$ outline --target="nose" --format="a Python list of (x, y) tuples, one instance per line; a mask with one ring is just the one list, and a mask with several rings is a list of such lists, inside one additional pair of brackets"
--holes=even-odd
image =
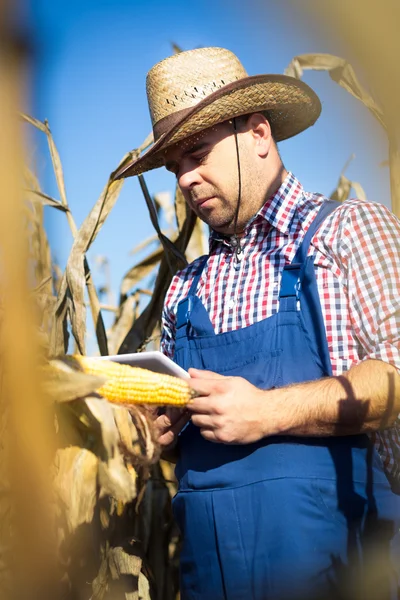
[(181, 164), (177, 178), (178, 184), (182, 190), (189, 190), (201, 182), (201, 177), (198, 169), (195, 165), (191, 164)]

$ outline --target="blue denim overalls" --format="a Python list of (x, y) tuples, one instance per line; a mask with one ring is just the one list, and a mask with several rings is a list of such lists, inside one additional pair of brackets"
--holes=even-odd
[[(386, 568), (390, 571), (371, 598), (393, 600), (397, 597), (398, 542), (394, 532), (399, 528), (400, 498), (391, 492), (379, 458), (366, 435), (322, 438), (290, 437), (270, 437), (249, 445), (227, 445), (208, 442), (200, 434), (199, 429), (190, 422), (179, 437), (180, 459), (176, 467), (179, 489), (173, 501), (174, 514), (183, 535), (181, 558), (181, 600), (255, 600), (345, 598), (365, 600), (372, 589), (370, 583), (363, 591), (358, 584), (358, 574), (364, 582), (376, 562), (375, 550), (379, 559), (380, 576)], [(259, 388), (268, 389), (321, 378), (332, 374), (324, 326), (316, 283), (313, 257), (307, 257), (310, 241), (325, 217), (338, 205), (327, 200), (310, 226), (291, 264), (284, 268), (279, 295), (279, 311), (271, 317), (239, 330), (215, 334), (206, 310), (199, 298), (195, 296), (200, 274), (193, 280), (188, 296), (178, 304), (175, 361), (184, 368), (208, 369), (224, 375), (244, 377)]]

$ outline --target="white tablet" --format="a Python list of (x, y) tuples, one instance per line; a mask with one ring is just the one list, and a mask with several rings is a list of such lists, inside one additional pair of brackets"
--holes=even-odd
[(159, 351), (146, 351), (148, 352), (132, 353), (98, 357), (99, 360), (110, 360), (124, 364), (147, 369), (156, 372), (164, 374), (173, 375), (182, 378), (190, 378), (189, 373), (179, 366), (166, 356)]

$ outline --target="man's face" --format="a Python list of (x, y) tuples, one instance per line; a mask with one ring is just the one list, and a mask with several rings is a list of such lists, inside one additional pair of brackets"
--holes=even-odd
[[(207, 223), (215, 230), (226, 234), (233, 233), (233, 226), (238, 197), (238, 169), (236, 147), (232, 123), (225, 122), (188, 138), (167, 150), (165, 158), (165, 167), (176, 175), (177, 181), (187, 203), (200, 218)], [(242, 176), (242, 200), (246, 200), (243, 193), (247, 178), (249, 163), (245, 145), (239, 140), (241, 170)], [(247, 212), (241, 201), (241, 212), (238, 224), (252, 216), (243, 214)]]

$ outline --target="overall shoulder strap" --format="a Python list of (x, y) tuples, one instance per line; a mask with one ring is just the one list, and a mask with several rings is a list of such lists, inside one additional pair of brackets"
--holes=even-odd
[[(298, 249), (291, 264), (285, 266), (283, 270), (279, 298), (287, 298), (291, 297), (295, 298), (294, 302), (299, 298), (299, 292), (300, 274), (307, 256), (309, 247), (312, 239), (319, 227), (327, 216), (341, 204), (339, 202), (331, 200), (326, 200), (321, 206), (316, 216), (310, 225), (305, 235), (303, 240)], [(289, 306), (296, 307), (293, 303)]]
[(194, 278), (190, 287), (188, 295), (195, 295), (198, 285), (200, 279), (209, 257), (208, 255), (204, 255), (201, 259), (199, 270), (197, 274)]
[(306, 233), (302, 242), (297, 251), (292, 263), (303, 263), (307, 256), (310, 244), (313, 237), (317, 231), (319, 227), (328, 215), (340, 205), (340, 203), (336, 201), (332, 200), (326, 200), (321, 206), (316, 216), (310, 225)]
[(325, 218), (335, 209), (339, 206), (338, 202), (328, 200), (324, 202), (315, 218), (311, 224), (291, 264), (286, 266), (283, 271), (279, 306), (279, 311), (297, 311), (298, 300), (300, 300), (300, 316), (303, 320), (305, 335), (309, 342), (309, 346), (314, 355), (316, 362), (321, 365), (322, 372), (326, 375), (332, 375), (332, 368), (321, 306), (315, 274), (314, 256), (307, 257), (308, 251), (312, 238)]
[(206, 255), (201, 257), (201, 261), (198, 272), (194, 278), (189, 289), (187, 296), (180, 300), (178, 304), (177, 311), (177, 321), (176, 325), (177, 329), (179, 329), (187, 325), (190, 319), (190, 317), (194, 304), (194, 300), (199, 281), (201, 276), (209, 257), (210, 256)]

